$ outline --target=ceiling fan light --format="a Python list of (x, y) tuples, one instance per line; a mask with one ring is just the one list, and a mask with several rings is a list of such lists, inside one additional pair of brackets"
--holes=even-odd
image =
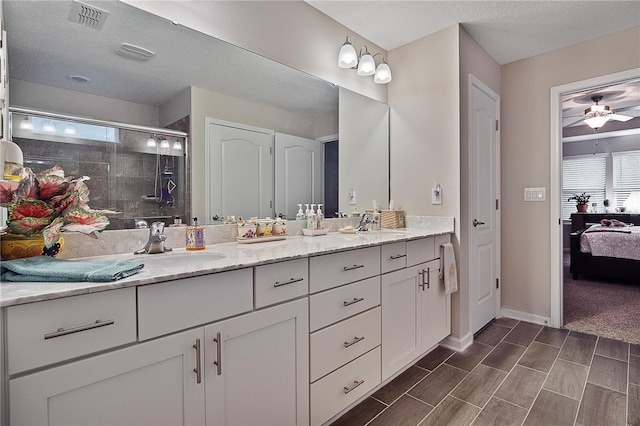
[(388, 65), (384, 62), (379, 64), (376, 70), (374, 78), (374, 82), (378, 84), (385, 84), (389, 83), (392, 79), (391, 71)]
[(590, 127), (594, 129), (597, 129), (603, 126), (609, 119), (610, 118), (606, 115), (596, 115), (591, 117), (584, 120), (586, 124)]
[(372, 56), (368, 52), (362, 56), (358, 65), (357, 72), (358, 76), (369, 76), (374, 74), (376, 69), (374, 60)]
[(342, 68), (351, 68), (356, 67), (358, 63), (357, 54), (355, 50), (350, 41), (348, 36), (347, 39), (341, 48), (339, 53), (338, 60), (338, 66)]

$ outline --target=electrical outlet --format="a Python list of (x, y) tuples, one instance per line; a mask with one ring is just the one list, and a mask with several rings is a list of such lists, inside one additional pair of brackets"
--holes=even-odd
[(357, 204), (356, 199), (356, 192), (353, 188), (349, 190), (349, 196), (348, 194), (349, 201), (349, 205), (355, 205)]
[(442, 189), (440, 185), (436, 183), (436, 186), (431, 189), (431, 201), (433, 205), (438, 205), (442, 204)]

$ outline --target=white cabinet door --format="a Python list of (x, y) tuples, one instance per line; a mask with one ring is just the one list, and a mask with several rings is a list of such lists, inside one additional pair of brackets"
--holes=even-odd
[(273, 144), (273, 131), (238, 124), (219, 121), (206, 118), (206, 154), (205, 187), (207, 203), (205, 211), (207, 217), (205, 223), (214, 215), (225, 217), (229, 215), (242, 216), (243, 218), (272, 216), (273, 172), (272, 150)]
[(10, 424), (71, 425), (200, 425), (204, 423), (204, 383), (198, 383), (198, 373), (193, 370), (203, 363), (198, 361), (197, 341), (202, 345), (203, 332), (200, 328), (97, 356), (91, 358), (10, 380), (9, 384)]
[(423, 352), (429, 350), (450, 334), (450, 296), (445, 293), (444, 281), (439, 279), (439, 260), (435, 260), (418, 266), (420, 274), (418, 278), (420, 283), (425, 283), (419, 286), (419, 292), (420, 302), (422, 306), (421, 313), (422, 333), (421, 335)]
[(422, 353), (422, 327), (420, 298), (418, 294), (418, 270), (415, 266), (387, 274), (382, 276), (382, 297), (381, 301), (382, 311), (382, 382), (388, 378), (412, 361)]
[(321, 142), (315, 140), (275, 132), (275, 212), (284, 214), (288, 219), (294, 219), (298, 210), (297, 203), (323, 203), (324, 174), (323, 169), (323, 148)]
[(309, 349), (307, 300), (299, 300), (255, 312), (205, 327), (205, 349), (206, 421), (208, 425), (301, 425), (309, 423)]

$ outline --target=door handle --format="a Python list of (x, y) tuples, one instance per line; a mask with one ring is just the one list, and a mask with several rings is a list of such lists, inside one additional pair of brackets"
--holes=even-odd
[(472, 223), (474, 227), (477, 227), (479, 225), (484, 225), (485, 223), (486, 222), (478, 221), (478, 220), (474, 218)]

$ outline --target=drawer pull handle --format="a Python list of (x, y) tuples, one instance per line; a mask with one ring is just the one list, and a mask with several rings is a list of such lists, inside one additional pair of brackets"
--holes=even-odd
[(364, 301), (364, 298), (355, 298), (351, 301), (344, 301), (343, 304), (345, 307), (348, 306), (352, 305), (359, 302)]
[(275, 282), (273, 286), (274, 287), (278, 287), (287, 285), (303, 281), (305, 279), (303, 278), (292, 278), (288, 281), (284, 282)]
[(350, 342), (344, 342), (344, 347), (347, 348), (359, 342), (364, 340), (366, 338), (363, 336), (361, 337), (356, 337)]
[[(428, 290), (430, 287), (430, 268), (425, 269), (427, 270), (423, 269), (417, 274), (420, 276), (420, 281), (419, 286), (424, 292), (425, 290), (425, 285)], [(426, 283), (425, 280), (425, 275), (426, 277)]]
[(98, 320), (94, 323), (80, 326), (67, 329), (60, 328), (55, 332), (49, 333), (44, 335), (44, 339), (50, 339), (59, 337), (75, 333), (89, 330), (106, 326), (112, 325), (116, 322), (113, 320), (106, 320), (102, 321)]
[(394, 260), (406, 257), (406, 254), (396, 254), (398, 255), (394, 255), (390, 256), (390, 259)]
[(196, 366), (193, 370), (196, 374), (196, 378), (197, 384), (200, 384), (202, 379), (201, 372), (201, 352), (200, 339), (198, 338), (193, 346), (196, 352)]
[(357, 269), (362, 268), (365, 266), (363, 265), (354, 265), (350, 267), (343, 267), (344, 271), (348, 271)]
[(222, 370), (222, 362), (221, 358), (222, 354), (221, 341), (221, 333), (217, 332), (216, 336), (217, 337), (212, 340), (216, 343), (216, 352), (217, 360), (212, 363), (217, 366), (217, 375), (221, 375), (222, 373), (221, 368)]
[(344, 387), (344, 394), (348, 394), (349, 393), (364, 383), (364, 378), (363, 380), (357, 381), (354, 380), (354, 384), (350, 387)]

